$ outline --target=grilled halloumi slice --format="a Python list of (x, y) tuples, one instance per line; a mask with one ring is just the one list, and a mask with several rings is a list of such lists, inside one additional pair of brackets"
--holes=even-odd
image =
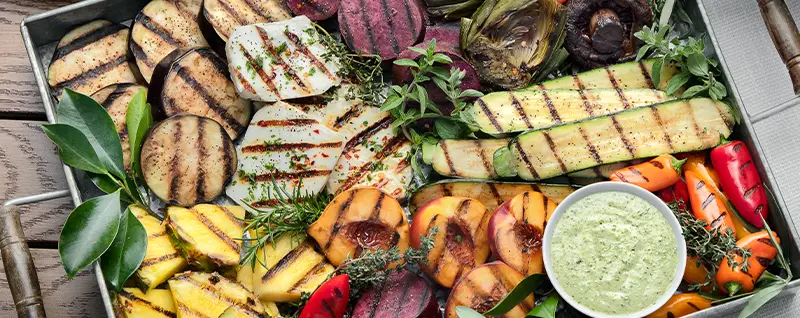
[(237, 27), (226, 44), (226, 53), (233, 81), (240, 95), (246, 99), (267, 102), (318, 95), (341, 83), (341, 77), (338, 73), (340, 69), (340, 61), (328, 55), (329, 50), (323, 43), (317, 30), (306, 16), (299, 16), (289, 20), (263, 24), (256, 24)]
[(256, 113), (240, 143), (237, 147), (237, 156), (239, 160), (238, 174), (226, 189), (226, 194), (238, 204), (267, 209), (275, 205), (272, 181), (291, 194), (298, 184), (302, 179), (302, 191), (310, 193), (318, 193), (325, 185), (344, 146), (344, 140), (339, 133), (328, 128), (300, 110), (284, 102), (265, 105)]
[(285, 235), (272, 244), (266, 244), (258, 253), (259, 261), (256, 265), (253, 276), (255, 292), (263, 302), (291, 302), (300, 300), (302, 292), (312, 292), (327, 279), (330, 274), (334, 271), (334, 267), (326, 260), (324, 256), (316, 251), (312, 245), (303, 238)]
[(129, 30), (123, 25), (104, 20), (97, 20), (75, 28), (64, 36), (57, 46), (51, 63), (48, 69), (48, 82), (57, 98), (60, 99), (63, 88), (68, 88), (79, 93), (90, 95), (107, 86), (119, 83), (137, 83), (137, 78), (133, 65), (127, 54)]
[(137, 288), (125, 288), (117, 294), (116, 301), (117, 317), (134, 318), (175, 318), (177, 309), (170, 290), (161, 289), (155, 289), (144, 293)]
[(185, 272), (176, 275), (168, 281), (177, 309), (178, 317), (218, 317), (231, 308), (236, 313), (227, 317), (267, 317), (263, 307), (256, 299), (254, 295), (239, 283), (224, 277), (217, 273)]
[(286, 20), (291, 18), (291, 13), (281, 0), (205, 0), (203, 3), (203, 16), (211, 25), (217, 34), (223, 41), (227, 41), (234, 29), (239, 26), (260, 23), (266, 23)]
[(126, 122), (127, 108), (131, 100), (142, 90), (148, 90), (145, 86), (129, 83), (117, 84), (108, 86), (98, 91), (91, 95), (92, 98), (104, 107), (111, 117), (114, 123), (120, 138), (123, 154), (123, 165), (126, 170), (130, 169), (131, 162), (130, 157), (130, 145)]
[(237, 239), (242, 237), (244, 225), (243, 219), (245, 215), (245, 210), (237, 206), (219, 206), (208, 204), (200, 204), (189, 209), (181, 207), (172, 206), (167, 208), (165, 221), (166, 227), (173, 240), (191, 264), (203, 269), (211, 270), (219, 267), (225, 270), (234, 269), (239, 264), (242, 241)]
[(147, 4), (135, 18), (131, 30), (130, 50), (135, 58), (139, 69), (145, 80), (150, 83), (155, 66), (165, 57), (176, 49), (187, 49), (195, 47), (207, 47), (208, 44), (202, 35), (197, 19), (200, 8), (200, 2), (195, 0), (180, 1), (154, 0)]
[(186, 267), (187, 263), (183, 256), (178, 252), (172, 244), (171, 240), (166, 231), (166, 227), (157, 219), (144, 210), (131, 204), (130, 209), (133, 215), (138, 219), (145, 229), (147, 234), (147, 247), (145, 256), (136, 273), (139, 280), (150, 290), (166, 281), (176, 273), (182, 270)]

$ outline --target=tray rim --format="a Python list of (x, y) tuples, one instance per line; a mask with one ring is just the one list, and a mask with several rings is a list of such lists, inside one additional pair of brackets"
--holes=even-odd
[[(775, 203), (780, 209), (780, 217), (786, 222), (788, 230), (794, 239), (791, 240), (795, 248), (800, 249), (799, 238), (796, 226), (790, 214), (786, 214), (788, 210), (783, 197), (763, 154), (763, 151), (750, 119), (742, 105), (742, 101), (737, 88), (729, 74), (729, 68), (720, 50), (702, 0), (693, 0), (696, 5), (706, 27), (706, 32), (712, 44), (726, 82), (737, 109), (742, 115), (742, 124), (746, 126), (746, 131), (751, 132), (752, 144), (756, 149), (757, 160), (763, 168), (761, 172), (767, 175), (766, 182), (773, 193)], [(41, 58), (38, 53), (37, 47), (33, 42), (28, 24), (40, 20), (69, 13), (90, 6), (104, 3), (110, 0), (83, 0), (83, 1), (25, 17), (20, 24), (20, 28), (26, 50), (44, 106), (47, 119), (49, 123), (55, 123), (55, 107)], [(109, 289), (104, 279), (99, 262), (94, 262), (93, 269), (108, 318), (115, 318), (115, 312)], [(692, 314), (686, 317), (705, 317), (729, 310), (740, 311), (753, 295), (751, 295)], [(73, 203), (77, 206), (83, 202), (75, 174), (72, 168), (62, 163)], [(800, 289), (800, 277), (795, 277), (776, 298), (792, 293)]]

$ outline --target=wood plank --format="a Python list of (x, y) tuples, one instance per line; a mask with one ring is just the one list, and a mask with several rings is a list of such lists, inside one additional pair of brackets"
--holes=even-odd
[[(67, 278), (59, 260), (58, 251), (54, 249), (30, 249), (36, 266), (47, 316), (51, 318), (58, 317), (106, 317), (101, 297), (94, 273), (88, 270), (83, 271), (71, 280)], [(0, 311), (3, 317), (13, 317), (15, 310), (4, 271), (0, 262), (0, 292)]]
[[(44, 122), (28, 121), (0, 120), (0, 180), (0, 202), (8, 199), (51, 191), (67, 189), (67, 185), (56, 150), (56, 146), (47, 138), (39, 126)], [(73, 207), (71, 199), (67, 198), (63, 198), (45, 202), (22, 206), (21, 219), (27, 240), (56, 242), (62, 226), (67, 216)]]
[(0, 4), (0, 39), (0, 56), (2, 56), (2, 63), (0, 63), (0, 86), (0, 118), (19, 118), (44, 119), (44, 110), (41, 97), (38, 90), (20, 32), (20, 23), (24, 17), (74, 3), (79, 0), (2, 0)]

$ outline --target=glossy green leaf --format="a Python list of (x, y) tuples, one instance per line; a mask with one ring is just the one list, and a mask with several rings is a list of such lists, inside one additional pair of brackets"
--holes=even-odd
[(60, 234), (58, 248), (61, 261), (68, 277), (72, 278), (81, 270), (97, 260), (106, 252), (113, 242), (119, 227), (120, 219), (120, 190), (113, 193), (89, 199), (74, 209), (68, 217)]
[(535, 274), (530, 276), (529, 276), (520, 282), (511, 292), (489, 311), (484, 314), (487, 316), (501, 316), (503, 315), (515, 307), (525, 299), (531, 295), (539, 287), (542, 282), (546, 281), (546, 276), (543, 274)]
[(137, 175), (141, 175), (140, 164), (139, 158), (142, 144), (145, 136), (153, 121), (151, 106), (146, 101), (146, 89), (141, 89), (134, 97), (129, 104), (127, 108), (126, 119), (126, 125), (129, 138), (131, 165), (137, 171)]
[[(112, 193), (120, 189), (120, 186), (111, 179), (111, 178), (104, 174), (99, 174), (87, 172), (87, 174), (92, 182), (101, 190), (106, 193)], [(120, 200), (130, 203), (135, 203), (126, 193), (122, 192), (121, 191), (120, 196)]]
[(671, 78), (666, 87), (666, 91), (667, 95), (672, 95), (676, 93), (679, 89), (689, 81), (691, 74), (687, 72), (683, 72), (676, 74)]
[(785, 282), (780, 284), (770, 286), (762, 289), (752, 296), (752, 297), (744, 308), (739, 314), (739, 318), (744, 318), (748, 317), (757, 311), (761, 307), (765, 304), (770, 300), (776, 296), (784, 289), (787, 284)]
[(687, 61), (687, 65), (689, 70), (693, 75), (701, 77), (708, 75), (708, 60), (702, 52), (696, 52), (688, 56)]
[(557, 307), (560, 300), (560, 294), (554, 292), (546, 298), (542, 303), (532, 309), (526, 316), (527, 317), (554, 318), (555, 318)]
[(119, 135), (116, 130), (113, 120), (104, 108), (90, 97), (65, 88), (61, 100), (57, 106), (57, 123), (66, 124), (78, 129), (85, 135), (106, 170), (115, 176), (122, 178), (126, 175), (123, 167), (122, 150)]
[(471, 133), (468, 127), (462, 122), (448, 119), (439, 119), (434, 122), (434, 126), (437, 133), (442, 139), (461, 139), (465, 137)]
[(409, 59), (399, 59), (394, 61), (394, 64), (400, 66), (405, 66), (410, 67), (419, 68), (419, 66), (417, 62), (413, 60)]
[(79, 130), (71, 126), (63, 124), (46, 124), (41, 127), (49, 139), (59, 147), (59, 155), (63, 162), (68, 165), (78, 169), (99, 174), (105, 174), (106, 170), (94, 150), (86, 136)]
[(655, 89), (660, 89), (659, 87), (661, 82), (662, 72), (663, 70), (664, 60), (662, 57), (661, 59), (657, 59), (653, 64), (651, 71), (652, 75), (652, 79), (654, 86)]
[(682, 98), (689, 98), (701, 93), (707, 89), (708, 88), (700, 85), (696, 85), (691, 87), (690, 87), (683, 93)]
[(456, 314), (457, 314), (459, 318), (485, 318), (485, 317), (476, 311), (468, 307), (462, 306), (457, 306), (456, 309)]
[(147, 234), (144, 227), (139, 221), (130, 211), (130, 209), (126, 209), (121, 219), (117, 233), (110, 248), (102, 255), (100, 262), (104, 277), (117, 291), (121, 290), (125, 282), (136, 270), (144, 259), (147, 245)]

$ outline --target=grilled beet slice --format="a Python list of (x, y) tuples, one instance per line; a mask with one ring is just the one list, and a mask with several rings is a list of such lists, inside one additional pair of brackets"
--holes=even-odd
[(180, 1), (154, 0), (147, 4), (135, 18), (132, 26), (131, 33), (130, 49), (135, 58), (140, 71), (145, 80), (150, 83), (154, 68), (163, 58), (176, 49), (187, 49), (195, 47), (205, 47), (209, 45), (204, 38), (198, 24), (198, 17), (200, 8), (199, 1), (184, 0)]
[(92, 98), (104, 107), (111, 117), (115, 125), (117, 131), (119, 135), (123, 152), (123, 163), (126, 170), (130, 169), (130, 146), (126, 122), (127, 109), (130, 102), (139, 91), (143, 89), (146, 90), (146, 87), (136, 84), (124, 83), (126, 84), (117, 84), (106, 87), (98, 91), (91, 95)]
[[(456, 47), (452, 47), (448, 45), (437, 45), (436, 52), (444, 54), (450, 57), (454, 61), (446, 69), (457, 68), (466, 71), (465, 76), (460, 86), (461, 90), (471, 89), (480, 90), (480, 83), (478, 77), (471, 65), (465, 61)], [(393, 79), (394, 83), (406, 83), (411, 81), (413, 77), (408, 67), (404, 66), (393, 65)], [(440, 88), (431, 82), (424, 84), (431, 100), (437, 103), (443, 103), (447, 101), (446, 95)], [(415, 59), (420, 57), (420, 54), (409, 50), (405, 50), (397, 57), (400, 59)], [(416, 45), (417, 48), (427, 49), (428, 43), (427, 42)]]
[(266, 23), (291, 19), (291, 14), (288, 9), (281, 0), (204, 0), (200, 23), (204, 37), (215, 46), (221, 45), (220, 50), (224, 52), (224, 44), (228, 39), (235, 28), (240, 26), (258, 23)]
[(333, 16), (337, 11), (339, 7), (339, 0), (286, 0), (287, 4), (294, 14), (298, 16), (305, 15), (310, 19), (316, 21), (324, 20)]
[(221, 194), (226, 184), (235, 173), (237, 158), (233, 143), (224, 130), (216, 121), (203, 117), (187, 114), (182, 114), (168, 118), (151, 129), (143, 144), (141, 152), (142, 170), (146, 184), (157, 196), (169, 205), (189, 206), (213, 200)]
[(48, 71), (48, 82), (57, 98), (59, 98), (64, 87), (86, 95), (90, 95), (107, 86), (119, 83), (136, 83), (138, 72), (132, 62), (127, 55), (127, 46), (129, 31), (125, 26), (104, 20), (97, 20), (75, 28), (66, 34), (58, 44)]
[(428, 42), (432, 39), (437, 39), (437, 45), (448, 45), (460, 50), (460, 28), (459, 23), (453, 22), (451, 23), (442, 23), (427, 27), (425, 31), (424, 42)]
[(419, 276), (409, 271), (405, 270), (389, 276), (384, 284), (374, 287), (363, 294), (353, 309), (352, 318), (389, 317), (428, 318), (437, 318), (442, 317), (433, 291), (426, 281)]
[(251, 116), (251, 103), (238, 95), (230, 77), (225, 61), (209, 48), (197, 48), (185, 52), (175, 51), (162, 61), (155, 69), (151, 83), (150, 102), (162, 111), (167, 117), (183, 113), (193, 114), (213, 119), (223, 126), (231, 139), (236, 139), (240, 133), (246, 128)]
[(378, 54), (385, 60), (395, 59), (406, 48), (418, 42), (425, 30), (426, 14), (424, 6), (420, 0), (354, 0), (350, 1), (341, 1), (338, 18), (341, 34), (348, 46), (355, 51), (366, 54)]

